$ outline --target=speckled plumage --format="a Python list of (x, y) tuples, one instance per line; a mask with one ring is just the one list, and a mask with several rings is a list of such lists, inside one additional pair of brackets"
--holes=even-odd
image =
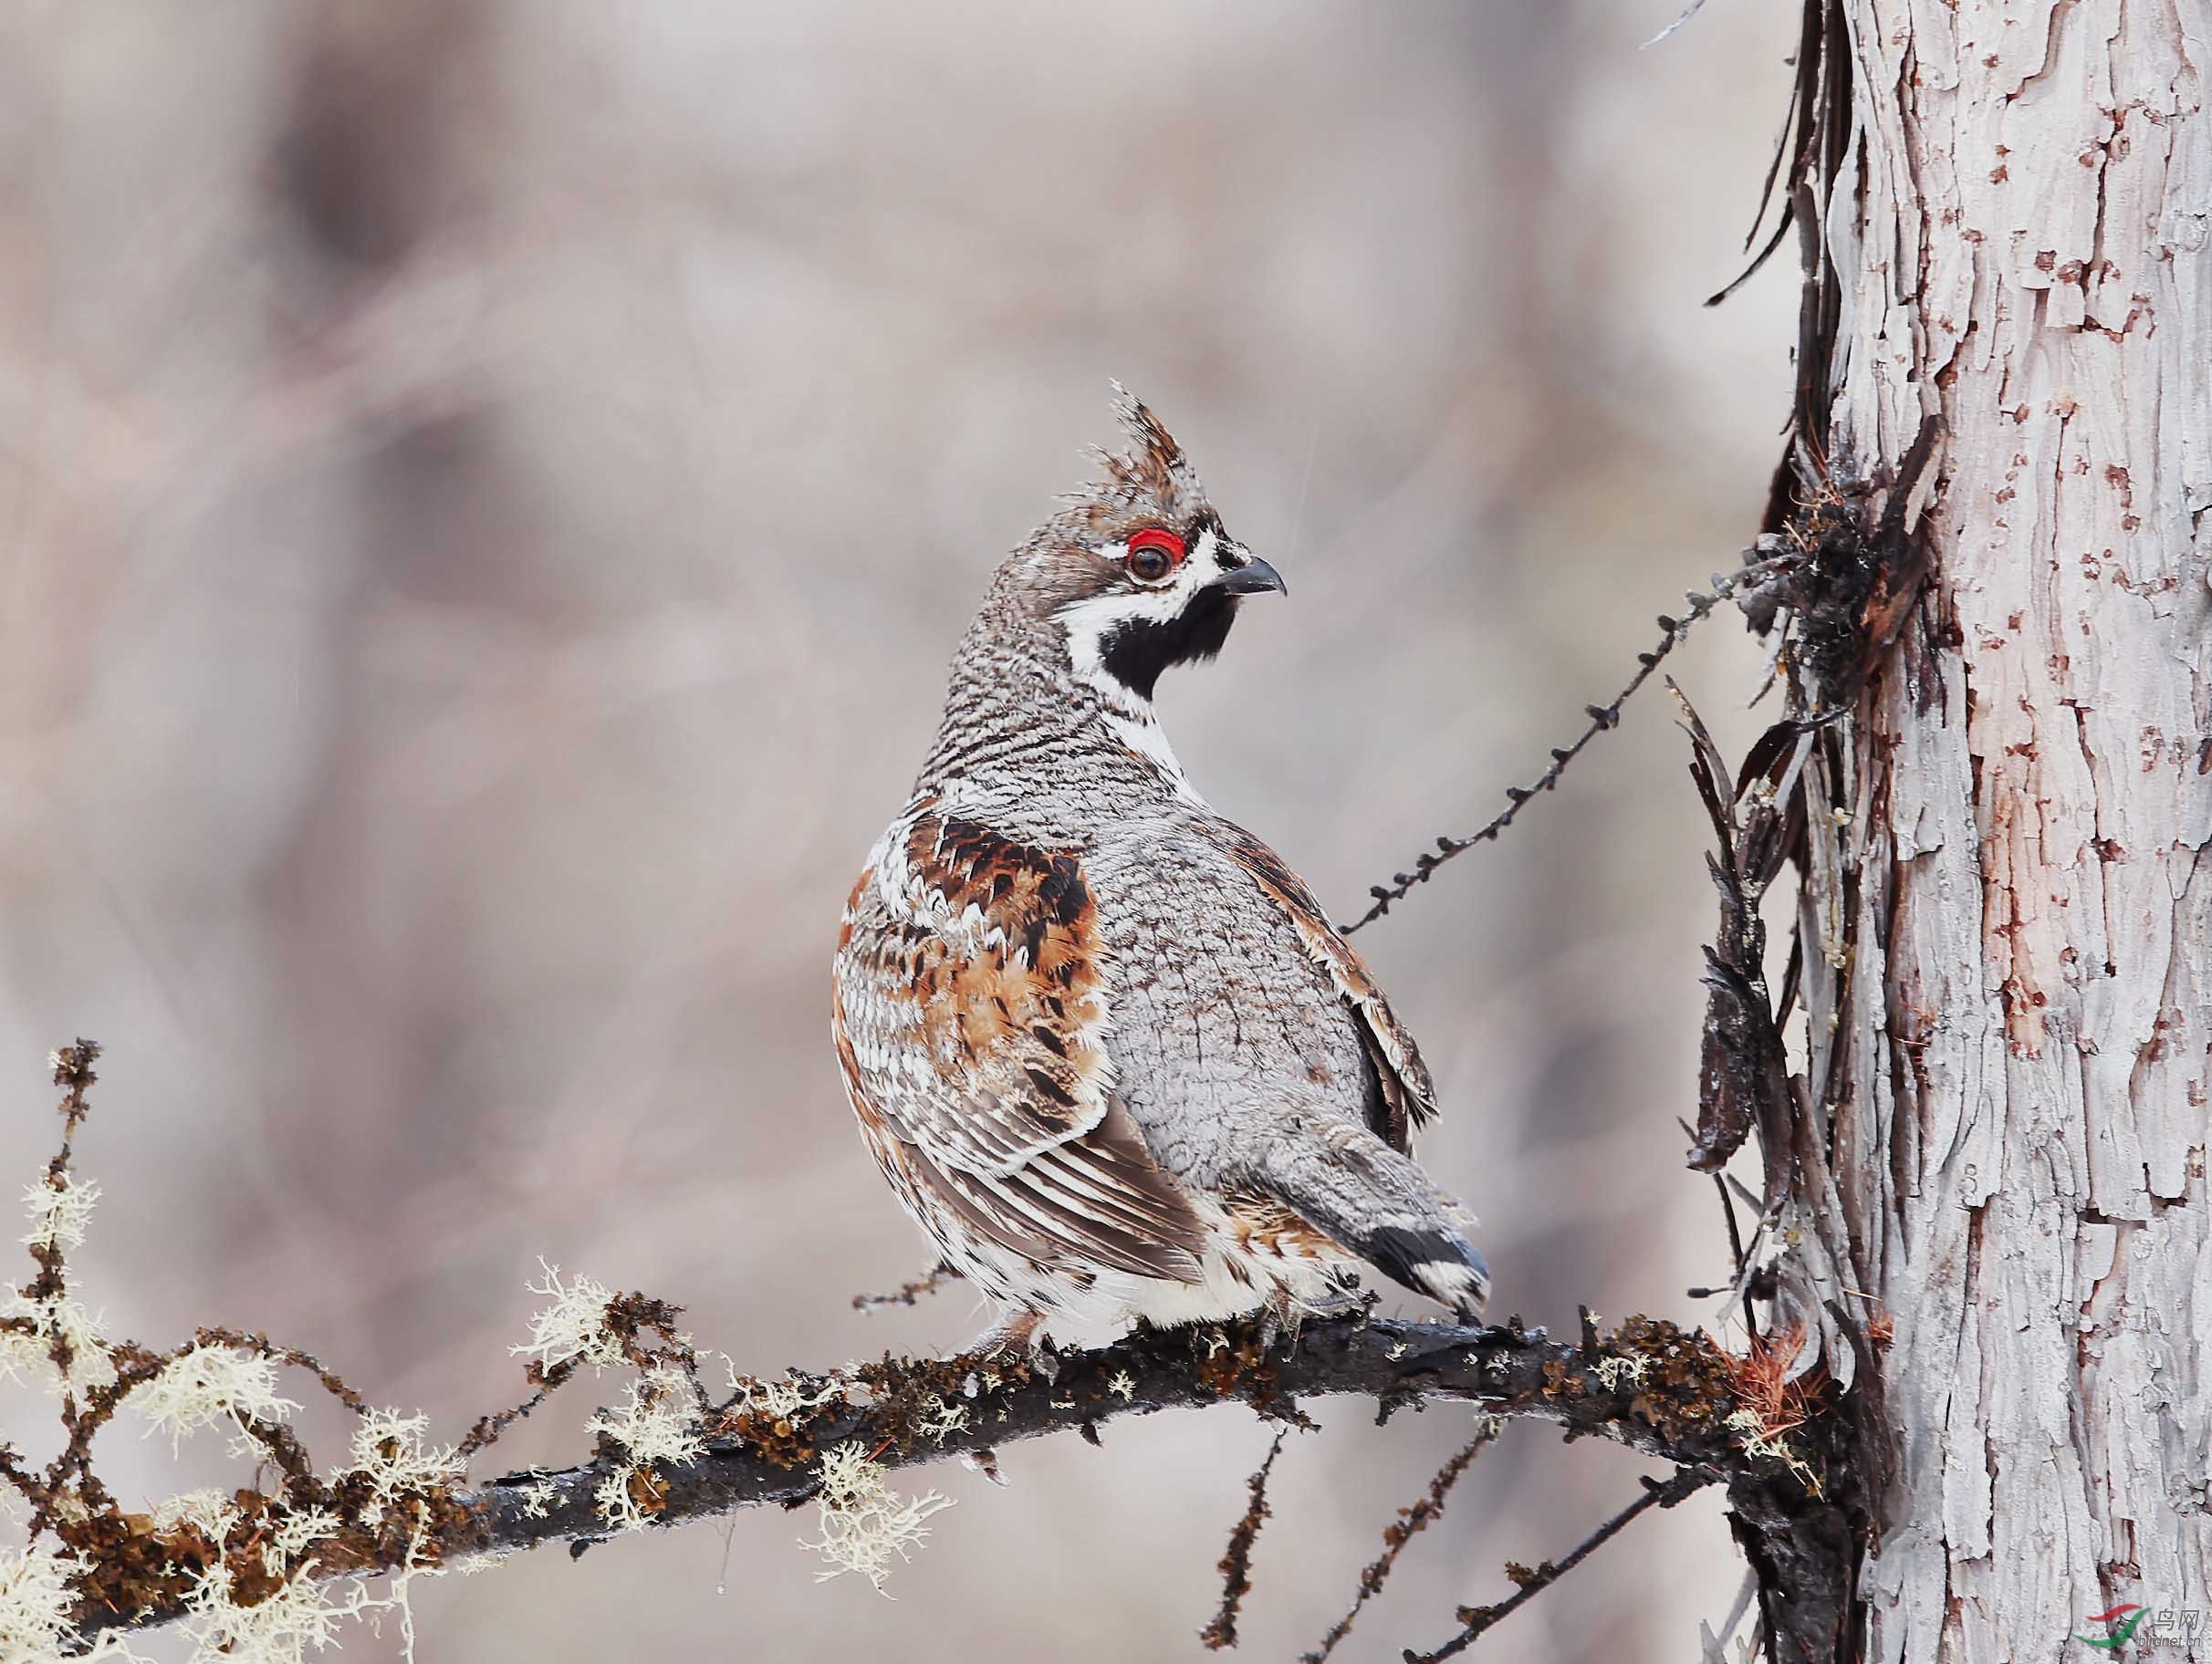
[[(1480, 1309), (1488, 1277), (1466, 1234), (1475, 1220), (1410, 1160), (1410, 1130), (1435, 1112), (1430, 1076), (1358, 956), (1279, 857), (1208, 806), (1185, 778), (1152, 711), (1153, 681), (1163, 668), (1217, 651), (1244, 594), (1283, 587), (1272, 570), (1230, 539), (1182, 453), (1145, 408), (1122, 394), (1119, 411), (1132, 444), (1001, 567), (955, 657), (942, 725), (908, 803), (876, 846), (847, 906), (835, 966), (834, 1038), (862, 1132), (897, 1192), (945, 1254), (1017, 1321), (1056, 1312), (1166, 1323), (1323, 1308), (1342, 1298), (1345, 1271), (1361, 1259), (1470, 1317)], [(1132, 538), (1188, 550), (1169, 573), (1153, 577)]]

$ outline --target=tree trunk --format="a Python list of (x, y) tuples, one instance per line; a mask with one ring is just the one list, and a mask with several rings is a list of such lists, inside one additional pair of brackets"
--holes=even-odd
[(1931, 412), (1942, 439), (1913, 496), (1926, 587), (1815, 756), (1803, 911), (1808, 1092), (1835, 1181), (1824, 1200), (1800, 1177), (1800, 1222), (1836, 1267), (1811, 1306), (1836, 1301), (1875, 1339), (1856, 1362), (1887, 1471), (1873, 1475), (1854, 1653), (1885, 1660), (2060, 1659), (2125, 1622), (2091, 1619), (2127, 1602), (2147, 1609), (2128, 1652), (2212, 1659), (2207, 1495), (2212, 1484), (2212, 1214), (2205, 1171), (2212, 1059), (2212, 611), (2207, 597), (2212, 496), (2212, 132), (2199, 109), (2212, 16), (2201, 0), (1811, 0), (1809, 37), (1827, 61), (1800, 74), (1800, 220), (1816, 228), (1800, 369), (1800, 460), (1883, 490)]

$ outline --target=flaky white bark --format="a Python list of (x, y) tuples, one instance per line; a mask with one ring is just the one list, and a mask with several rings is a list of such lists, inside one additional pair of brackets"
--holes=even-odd
[[(1928, 410), (1944, 417), (1929, 526), (1933, 587), (1865, 700), (1834, 795), (1849, 814), (1810, 912), (1836, 964), (1812, 951), (1813, 1091), (1833, 1114), (1835, 1170), (1852, 1273), (1895, 1325), (1878, 1383), (1898, 1440), (1875, 1548), (1862, 1572), (1869, 1658), (1915, 1660), (2092, 1657), (2067, 1638), (2116, 1603), (2212, 1613), (2207, 1507), (2212, 1479), (2212, 1210), (2205, 1173), (2212, 1058), (2212, 610), (2207, 592), (2212, 546), (2212, 130), (2200, 109), (2212, 25), (2202, 0), (1844, 0), (1853, 57), (1852, 140), (1822, 217), (1843, 300), (1832, 378), (1833, 452), (1864, 473), (1900, 458)], [(2205, 1629), (2155, 1655), (2212, 1657)]]

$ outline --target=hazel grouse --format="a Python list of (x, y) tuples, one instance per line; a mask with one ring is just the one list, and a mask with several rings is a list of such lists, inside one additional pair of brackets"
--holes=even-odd
[(1169, 1325), (1268, 1310), (1285, 1319), (1341, 1305), (1351, 1264), (1362, 1260), (1470, 1320), (1482, 1310), (1489, 1276), (1467, 1233), (1475, 1218), (1410, 1160), (1410, 1132), (1436, 1113), (1430, 1075), (1362, 960), (1280, 857), (1211, 808), (1184, 776), (1153, 710), (1160, 673), (1219, 651), (1245, 598), (1286, 588), (1276, 570), (1229, 536), (1183, 452), (1149, 411), (1117, 387), (1117, 411), (1131, 445), (1001, 566), (955, 658), (942, 723), (910, 798), (871, 852), (844, 912), (834, 971), (833, 1039), (865, 1140), (909, 1212), (1002, 1311), (998, 1336), (1026, 1339), (1052, 1314)]

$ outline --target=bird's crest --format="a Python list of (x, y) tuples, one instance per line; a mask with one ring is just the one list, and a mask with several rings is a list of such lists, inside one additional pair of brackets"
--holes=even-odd
[(1150, 410), (1117, 380), (1111, 382), (1114, 413), (1129, 437), (1126, 451), (1117, 453), (1100, 447), (1091, 453), (1104, 472), (1104, 478), (1064, 499), (1069, 507), (1080, 514), (1125, 516), (1133, 511), (1154, 515), (1178, 524), (1196, 515), (1205, 505), (1205, 488), (1176, 442)]

